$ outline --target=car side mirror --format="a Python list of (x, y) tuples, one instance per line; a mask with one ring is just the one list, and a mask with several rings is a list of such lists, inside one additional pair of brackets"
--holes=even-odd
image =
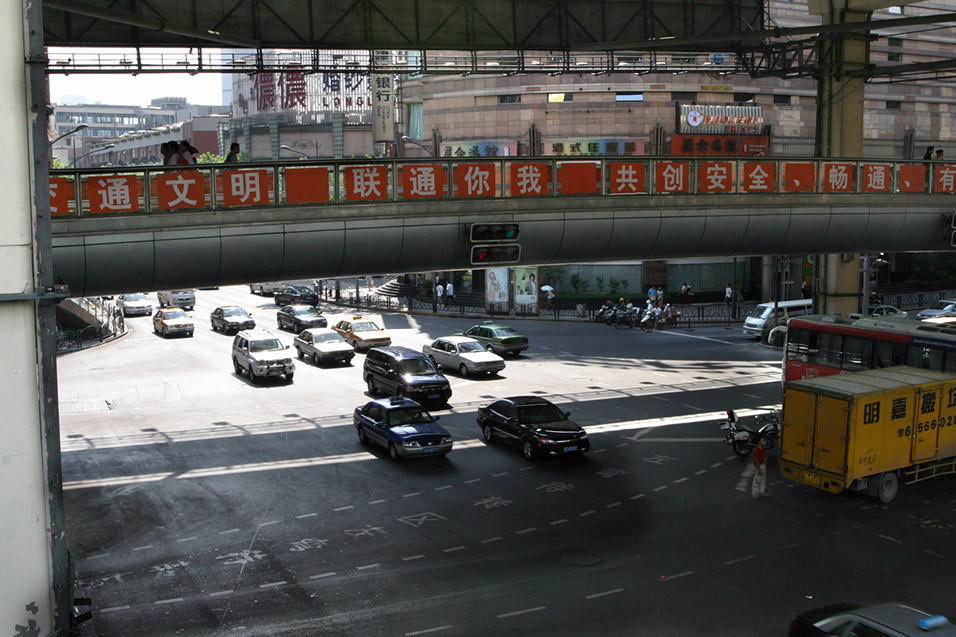
[(566, 411), (562, 413), (566, 418), (570, 417), (570, 412)]
[(432, 416), (433, 420), (437, 422), (439, 419), (440, 421), (440, 416)]

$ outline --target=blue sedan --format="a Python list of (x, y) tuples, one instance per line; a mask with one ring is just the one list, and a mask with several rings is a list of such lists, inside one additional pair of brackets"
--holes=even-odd
[(376, 444), (386, 449), (391, 459), (396, 460), (403, 457), (440, 456), (447, 454), (452, 450), (452, 439), (449, 433), (437, 423), (438, 417), (433, 416), (415, 401), (400, 396), (371, 401), (355, 409), (353, 417), (359, 440), (363, 445)]

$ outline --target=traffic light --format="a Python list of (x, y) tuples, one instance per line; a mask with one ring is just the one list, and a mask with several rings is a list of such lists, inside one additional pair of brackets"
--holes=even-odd
[(511, 244), (498, 244), (496, 245), (476, 245), (471, 248), (471, 263), (474, 265), (483, 265), (510, 264), (519, 262), (520, 258), (520, 246)]
[(472, 224), (470, 227), (469, 238), (471, 242), (486, 242), (493, 241), (510, 242), (518, 240), (520, 231), (518, 223), (489, 223), (487, 224)]

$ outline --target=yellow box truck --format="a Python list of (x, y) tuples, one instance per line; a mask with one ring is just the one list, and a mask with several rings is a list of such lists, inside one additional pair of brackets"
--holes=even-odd
[(779, 468), (785, 478), (835, 493), (848, 489), (863, 491), (888, 503), (896, 496), (900, 481), (908, 484), (940, 475), (956, 473), (956, 374), (902, 366), (785, 382)]

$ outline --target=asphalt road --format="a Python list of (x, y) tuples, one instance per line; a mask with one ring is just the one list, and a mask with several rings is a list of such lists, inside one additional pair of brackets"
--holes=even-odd
[[(795, 613), (839, 601), (900, 601), (956, 616), (956, 482), (951, 477), (909, 486), (888, 506), (855, 493), (836, 496), (784, 481), (771, 465), (768, 499), (754, 500), (749, 494), (751, 468), (723, 446), (717, 424), (727, 407), (752, 415), (780, 402), (779, 355), (734, 332), (718, 328), (643, 333), (595, 324), (516, 320), (507, 322), (530, 337), (532, 346), (496, 379), (451, 378), (451, 409), (435, 411), (457, 443), (448, 457), (392, 463), (383, 451), (360, 446), (351, 422), (352, 409), (367, 401), (359, 354), (348, 367), (322, 368), (298, 360), (294, 384), (278, 381), (255, 385), (233, 373), (229, 353), (232, 338), (211, 332), (207, 316), (216, 305), (238, 303), (250, 308), (261, 325), (275, 330), (274, 305), (240, 287), (197, 292), (196, 337), (166, 340), (152, 333), (149, 318), (130, 318), (130, 334), (116, 342), (58, 358), (68, 541), (76, 564), (78, 593), (92, 597), (94, 618), (81, 627), (84, 637), (114, 635), (761, 635), (784, 634)], [(495, 397), (527, 393), (548, 395), (589, 431), (593, 450), (581, 458), (529, 463), (513, 448), (483, 445), (475, 421), (475, 408)], [(473, 319), (380, 315), (395, 343), (413, 347), (473, 325)]]

